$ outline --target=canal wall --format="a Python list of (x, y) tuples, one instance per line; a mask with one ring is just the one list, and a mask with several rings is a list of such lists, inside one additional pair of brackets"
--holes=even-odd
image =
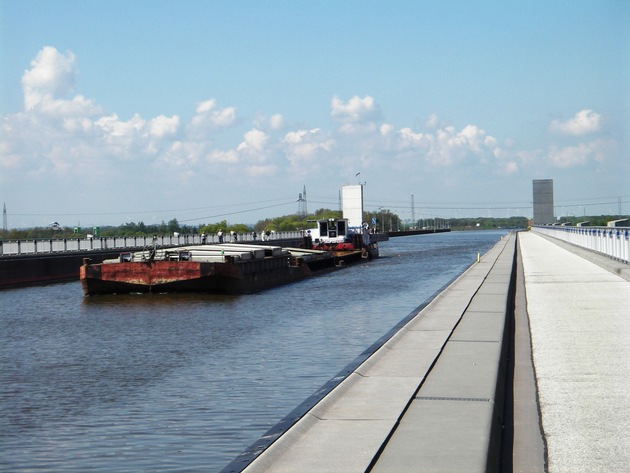
[(360, 361), (342, 372), (313, 396), (311, 407), (300, 406), (286, 418), (226, 467), (222, 472), (367, 472), (487, 472), (500, 471), (505, 415), (506, 389), (509, 377), (508, 354), (511, 341), (516, 275), (516, 234), (505, 237), (458, 278), (430, 301), (412, 312), (399, 327), (360, 356)]
[(437, 233), (447, 233), (451, 231), (450, 228), (438, 228), (434, 229), (426, 229), (412, 230), (394, 231), (390, 231), (386, 233), (390, 238), (397, 237), (417, 235), (421, 235)]
[[(142, 247), (129, 248), (101, 249), (47, 253), (12, 255), (5, 255), (0, 257), (0, 289), (75, 280), (79, 281), (79, 270), (85, 258), (90, 258), (93, 264), (100, 263), (106, 259), (116, 258), (124, 251), (141, 251)], [(303, 238), (289, 238), (280, 240), (249, 242), (249, 244), (272, 244), (282, 246), (298, 246), (303, 243)]]
[(116, 251), (84, 251), (65, 254), (25, 255), (4, 257), (0, 258), (0, 289), (7, 288), (76, 280), (79, 278), (79, 269), (82, 264), (83, 258), (89, 258), (96, 264), (106, 259), (117, 257), (121, 251)]

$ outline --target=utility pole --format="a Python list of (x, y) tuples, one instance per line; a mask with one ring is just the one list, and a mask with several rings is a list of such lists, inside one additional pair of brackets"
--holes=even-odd
[(305, 218), (308, 214), (307, 207), (306, 192), (306, 188), (304, 185), (303, 191), (304, 192), (299, 194), (298, 205), (298, 217)]
[(411, 215), (412, 225), (412, 229), (415, 229), (416, 225), (415, 212), (414, 198), (414, 194), (412, 192), (411, 197)]
[(6, 207), (6, 203), (4, 203), (3, 206), (3, 232), (5, 235), (8, 231), (8, 223)]

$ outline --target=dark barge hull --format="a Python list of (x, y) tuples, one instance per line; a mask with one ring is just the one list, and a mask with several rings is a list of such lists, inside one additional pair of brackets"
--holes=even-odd
[(353, 251), (294, 265), (288, 256), (267, 257), (258, 260), (234, 262), (209, 262), (156, 260), (150, 261), (91, 264), (87, 260), (80, 269), (80, 279), (85, 295), (137, 293), (166, 293), (189, 292), (238, 295), (251, 293), (302, 280), (316, 273), (344, 266), (364, 260), (361, 251)]

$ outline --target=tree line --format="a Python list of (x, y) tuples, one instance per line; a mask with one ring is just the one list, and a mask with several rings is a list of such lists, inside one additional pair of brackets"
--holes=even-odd
[[(142, 221), (124, 223), (120, 225), (84, 228), (53, 225), (45, 227), (38, 227), (23, 229), (13, 229), (2, 232), (2, 239), (13, 240), (85, 237), (89, 234), (96, 237), (166, 235), (175, 233), (186, 234), (215, 234), (220, 230), (228, 233), (232, 231), (242, 234), (255, 231), (259, 234), (266, 231), (286, 232), (314, 228), (316, 219), (341, 218), (341, 211), (322, 208), (304, 217), (293, 214), (260, 220), (256, 224), (230, 223), (226, 220), (213, 223), (190, 225), (181, 223), (175, 218), (159, 224), (146, 224)], [(486, 230), (504, 228), (527, 228), (529, 224), (527, 217), (492, 218), (488, 217), (446, 219), (442, 218), (421, 218), (414, 222), (404, 221), (394, 212), (386, 209), (364, 212), (364, 222), (380, 231), (390, 232), (431, 228), (449, 228), (453, 230)], [(623, 218), (618, 216), (605, 215), (601, 216), (567, 217), (559, 218), (558, 223), (574, 225), (580, 222), (589, 221), (591, 226), (606, 226), (607, 221)]]

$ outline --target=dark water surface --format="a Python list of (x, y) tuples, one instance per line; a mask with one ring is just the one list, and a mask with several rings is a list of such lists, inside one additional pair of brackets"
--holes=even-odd
[(200, 295), (143, 295), (83, 297), (79, 282), (1, 291), (0, 298), (0, 471), (21, 472), (219, 471), (238, 455), (400, 321), (475, 261), (477, 252), (484, 253), (506, 232), (461, 232), (396, 238), (381, 244), (382, 259), (258, 294), (237, 297)]

